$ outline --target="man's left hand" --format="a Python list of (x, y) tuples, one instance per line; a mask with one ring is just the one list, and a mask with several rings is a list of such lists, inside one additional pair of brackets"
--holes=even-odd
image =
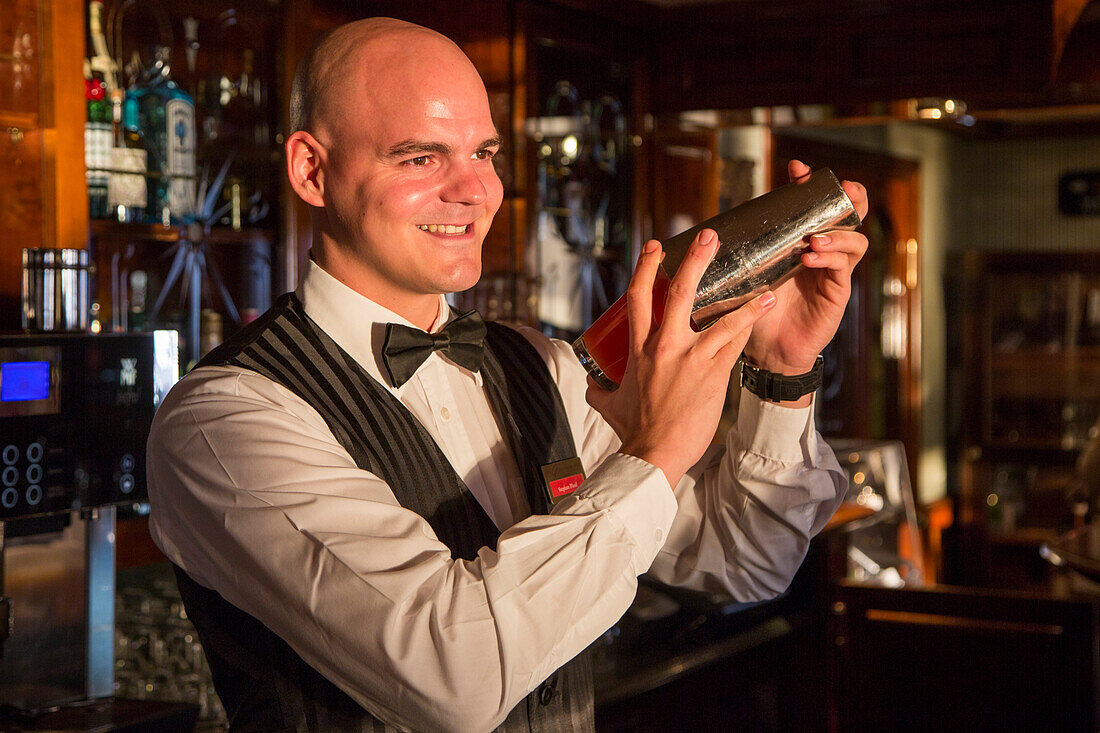
[[(801, 257), (803, 268), (794, 276), (775, 289), (778, 300), (774, 308), (756, 322), (744, 351), (745, 356), (754, 364), (774, 373), (793, 375), (810, 371), (817, 357), (833, 337), (845, 312), (851, 292), (851, 273), (867, 250), (868, 242), (865, 236), (857, 232), (835, 231), (810, 237), (808, 250)], [(868, 210), (866, 189), (859, 183), (845, 181), (841, 184), (862, 220)], [(800, 161), (790, 161), (788, 170), (791, 180), (797, 181), (809, 175), (811, 169)]]

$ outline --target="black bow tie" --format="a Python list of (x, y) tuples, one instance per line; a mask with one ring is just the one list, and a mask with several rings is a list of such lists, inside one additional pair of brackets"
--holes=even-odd
[(387, 324), (382, 356), (382, 360), (392, 384), (398, 388), (409, 379), (434, 350), (441, 352), (455, 363), (471, 371), (478, 371), (483, 364), (486, 327), (481, 315), (475, 310), (466, 313), (451, 321), (438, 333), (430, 334), (422, 330), (394, 323)]

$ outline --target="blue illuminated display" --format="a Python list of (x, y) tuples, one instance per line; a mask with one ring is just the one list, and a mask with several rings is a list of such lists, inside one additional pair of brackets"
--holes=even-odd
[(5, 362), (0, 365), (0, 402), (28, 401), (45, 399), (49, 397), (49, 361), (28, 361), (26, 362)]

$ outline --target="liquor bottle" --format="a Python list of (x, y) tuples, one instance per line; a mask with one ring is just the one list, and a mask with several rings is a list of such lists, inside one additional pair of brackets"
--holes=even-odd
[(124, 90), (115, 89), (110, 92), (112, 114), (113, 144), (110, 153), (110, 163), (111, 171), (108, 180), (107, 201), (112, 218), (125, 222), (142, 222), (147, 203), (148, 189), (146, 180), (147, 166), (147, 155), (142, 138), (138, 129), (136, 104), (126, 103)]
[(89, 75), (86, 79), (86, 119), (84, 135), (84, 146), (89, 208), (89, 214), (92, 219), (105, 219), (109, 214), (107, 201), (108, 185), (108, 172), (112, 142), (112, 131), (110, 121), (110, 110), (105, 98), (106, 94), (106, 86), (103, 81)]
[(112, 56), (108, 53), (106, 39), (103, 30), (103, 2), (99, 0), (90, 0), (88, 7), (88, 26), (91, 54), (88, 58), (88, 70), (85, 74), (86, 78), (96, 77), (104, 81), (108, 92), (118, 88), (117, 75), (117, 64)]
[(195, 166), (196, 141), (195, 128), (195, 108), (192, 98), (172, 80), (170, 70), (170, 49), (162, 46), (156, 50), (156, 61), (145, 77), (127, 93), (127, 102), (133, 104), (137, 111), (138, 129), (143, 137), (148, 156), (149, 178), (148, 202), (145, 214), (146, 221), (168, 225), (185, 219), (193, 213), (196, 193)]
[(108, 195), (109, 173), (112, 141), (110, 104), (107, 99), (107, 92), (115, 87), (115, 63), (107, 52), (102, 23), (103, 4), (98, 0), (92, 0), (88, 7), (89, 54), (84, 63), (84, 74), (86, 81), (85, 157), (90, 217), (94, 219), (109, 218)]

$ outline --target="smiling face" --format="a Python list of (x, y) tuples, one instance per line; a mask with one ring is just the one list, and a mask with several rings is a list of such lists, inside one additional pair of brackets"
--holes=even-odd
[(319, 162), (318, 188), (324, 206), (314, 210), (316, 234), (313, 254), (319, 265), (352, 288), (422, 326), (430, 324), (438, 311), (438, 294), (471, 288), (481, 275), (481, 247), (504, 193), (491, 159), (500, 147), (483, 83), (469, 60), (449, 41), (427, 30), (413, 29), (383, 35), (359, 46), (350, 56), (350, 61), (315, 127)]

